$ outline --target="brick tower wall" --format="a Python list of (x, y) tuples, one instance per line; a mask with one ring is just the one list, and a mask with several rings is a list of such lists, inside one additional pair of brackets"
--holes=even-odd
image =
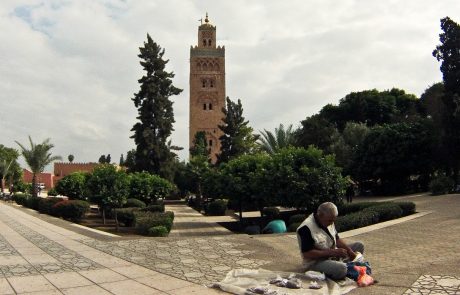
[(189, 135), (189, 141), (190, 147), (192, 147), (195, 134), (200, 131), (205, 131), (208, 145), (212, 162), (217, 161), (217, 156), (220, 152), (221, 146), (219, 138), (223, 133), (218, 127), (222, 122), (223, 114), (222, 109), (225, 105), (225, 48), (220, 46), (216, 46), (216, 27), (209, 24), (206, 18), (206, 23), (200, 26), (198, 32), (198, 45), (190, 48), (190, 99), (189, 104), (190, 112)]

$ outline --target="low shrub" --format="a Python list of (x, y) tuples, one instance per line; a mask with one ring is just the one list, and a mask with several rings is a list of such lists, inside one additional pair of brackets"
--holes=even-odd
[(157, 237), (164, 237), (168, 236), (169, 232), (167, 228), (164, 226), (155, 226), (148, 229), (147, 234), (148, 236)]
[(453, 188), (454, 184), (454, 181), (450, 178), (444, 175), (440, 174), (435, 177), (430, 181), (429, 186), (430, 192), (434, 195), (446, 194), (450, 192)]
[(43, 214), (48, 214), (53, 215), (53, 208), (52, 208), (55, 204), (60, 202), (64, 200), (60, 198), (56, 198), (52, 197), (54, 198), (44, 198), (39, 200), (38, 207), (38, 211)]
[(130, 208), (121, 208), (115, 209), (117, 213), (117, 218), (118, 222), (121, 222), (124, 226), (129, 227), (133, 226), (135, 222), (135, 216), (133, 212), (141, 210), (137, 207), (132, 207)]
[(386, 203), (387, 202), (361, 202), (359, 203), (344, 203), (338, 206), (339, 216), (341, 216), (361, 211), (367, 208)]
[(265, 216), (270, 220), (278, 219), (280, 215), (280, 212), (278, 208), (274, 207), (265, 207), (262, 211), (262, 215)]
[(288, 232), (296, 232), (297, 228), (300, 226), (301, 222), (293, 222), (295, 223), (291, 223), (288, 227)]
[(403, 211), (400, 206), (394, 203), (385, 203), (387, 204), (382, 204), (380, 205), (367, 208), (362, 211), (364, 213), (368, 211), (377, 212), (378, 214), (378, 221), (381, 222), (390, 220), (398, 218), (402, 216), (403, 215)]
[(55, 188), (50, 188), (52, 189), (48, 190), (47, 195), (50, 196), (57, 196), (58, 194), (58, 193)]
[(13, 198), (14, 201), (19, 205), (25, 206), (25, 204), (27, 201), (27, 199), (32, 197), (31, 195), (23, 193), (15, 193), (12, 198)]
[(140, 208), (145, 208), (146, 206), (145, 202), (142, 201), (138, 199), (134, 198), (128, 198), (124, 206), (124, 208), (135, 208), (133, 207)]
[(336, 231), (341, 232), (361, 227), (366, 226), (377, 223), (379, 220), (379, 213), (372, 208), (368, 208), (368, 210), (347, 214), (349, 215), (339, 216), (335, 223)]
[(229, 203), (225, 200), (222, 200), (218, 199), (220, 200), (215, 200), (211, 202), (204, 207), (206, 216), (207, 215), (214, 216), (224, 216), (227, 209), (227, 203)]
[(141, 209), (141, 211), (146, 212), (165, 212), (165, 206), (163, 205), (150, 205), (146, 207)]
[(402, 210), (403, 211), (402, 216), (406, 216), (412, 214), (414, 214), (416, 211), (416, 207), (415, 203), (411, 202), (395, 202)]
[(89, 210), (90, 206), (88, 202), (80, 200), (64, 200), (53, 205), (52, 209), (52, 213), (57, 216), (70, 220), (74, 222), (79, 222)]
[(303, 222), (306, 218), (307, 216), (304, 214), (295, 214), (297, 215), (292, 215), (289, 219), (288, 223), (289, 225), (294, 224), (299, 224)]
[(26, 198), (25, 203), (22, 205), (24, 206), (31, 209), (36, 210), (38, 210), (39, 203), (42, 198), (38, 197), (28, 196), (30, 197)]
[(169, 232), (172, 228), (174, 216), (167, 212), (163, 213), (155, 212), (149, 212), (137, 211), (134, 212), (135, 220), (135, 227), (138, 233), (147, 235), (150, 228), (158, 226), (164, 226)]

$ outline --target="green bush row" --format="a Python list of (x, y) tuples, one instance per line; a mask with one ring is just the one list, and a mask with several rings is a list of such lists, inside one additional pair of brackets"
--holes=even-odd
[(88, 202), (77, 200), (64, 200), (60, 198), (45, 198), (33, 197), (29, 194), (17, 193), (13, 196), (13, 200), (18, 204), (28, 208), (36, 210), (42, 213), (64, 218), (78, 223), (89, 210), (90, 206)]
[(134, 211), (134, 216), (135, 222), (134, 220), (136, 230), (139, 234), (155, 236), (158, 234), (163, 234), (158, 236), (164, 236), (162, 230), (158, 227), (164, 227), (167, 231), (168, 234), (172, 228), (174, 217), (174, 213), (170, 211), (162, 213), (160, 212), (152, 212), (138, 211)]
[(206, 215), (215, 216), (224, 216), (227, 209), (227, 205), (228, 201), (219, 199), (220, 200), (215, 200), (209, 203), (204, 206), (204, 210)]

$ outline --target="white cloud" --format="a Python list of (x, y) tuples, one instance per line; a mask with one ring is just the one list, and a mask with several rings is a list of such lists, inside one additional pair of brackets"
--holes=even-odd
[(123, 153), (134, 147), (130, 129), (135, 122), (136, 111), (130, 99), (139, 88), (137, 80), (143, 75), (137, 55), (148, 33), (166, 50), (165, 57), (171, 60), (167, 68), (175, 72), (174, 84), (184, 90), (180, 96), (173, 97), (176, 121), (173, 143), (185, 147), (180, 156), (186, 159), (188, 146), (188, 94), (189, 48), (196, 43), (198, 21), (208, 10), (212, 22), (217, 26), (218, 43), (226, 46), (227, 95), (234, 99), (242, 99), (245, 113), (255, 130), (272, 129), (280, 123), (298, 125), (300, 120), (316, 112), (327, 103), (335, 103), (349, 92), (373, 88), (384, 89), (399, 87), (419, 96), (428, 85), (441, 80), (438, 63), (430, 54), (438, 43), (439, 19), (447, 15), (460, 22), (460, 3), (454, 0), (440, 1), (297, 0), (284, 2), (271, 0), (243, 1), (184, 1), (52, 0), (3, 0), (0, 4), (0, 121), (2, 128), (1, 144), (15, 146), (14, 139), (25, 143), (29, 134), (37, 141), (50, 137), (56, 147), (54, 152), (65, 157), (72, 152), (78, 161), (96, 161), (100, 155), (110, 153), (115, 160)]

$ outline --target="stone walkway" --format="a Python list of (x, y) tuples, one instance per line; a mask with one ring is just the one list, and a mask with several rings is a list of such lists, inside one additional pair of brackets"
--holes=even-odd
[[(203, 284), (221, 280), (231, 268), (261, 268), (297, 272), (302, 271), (299, 264), (300, 260), (297, 243), (292, 234), (253, 236), (229, 234), (225, 229), (219, 229), (219, 236), (188, 237), (185, 229), (187, 222), (192, 222), (195, 234), (206, 235), (217, 228), (213, 218), (201, 217), (195, 212), (176, 208), (177, 223), (171, 238), (116, 238), (99, 235), (79, 229), (69, 230), (70, 226), (61, 227), (64, 221), (41, 215), (37, 218), (24, 209), (0, 203), (0, 294), (12, 294), (38, 292), (33, 294), (215, 294), (217, 291), (205, 288)], [(417, 203), (417, 210), (434, 212), (409, 221), (354, 236), (348, 240), (362, 240), (366, 246), (366, 257), (373, 267), (375, 277), (380, 282), (375, 286), (354, 290), (351, 294), (460, 294), (460, 247), (458, 242), (460, 238), (460, 195), (441, 196), (417, 196), (409, 199)]]

